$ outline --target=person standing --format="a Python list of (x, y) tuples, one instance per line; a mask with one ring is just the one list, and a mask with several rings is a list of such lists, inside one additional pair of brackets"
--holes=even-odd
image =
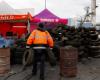
[(31, 44), (32, 46), (34, 51), (33, 64), (32, 75), (36, 75), (37, 73), (37, 64), (39, 60), (40, 62), (40, 80), (44, 80), (44, 78), (45, 74), (44, 76), (45, 70), (45, 58), (46, 50), (48, 46), (51, 48), (54, 46), (54, 43), (52, 38), (49, 32), (45, 30), (45, 27), (43, 23), (39, 23), (38, 28), (32, 31), (32, 33), (30, 35), (27, 40), (27, 44), (26, 48), (30, 48)]
[(6, 39), (4, 38), (2, 34), (0, 34), (0, 48), (4, 48), (8, 46), (6, 44)]

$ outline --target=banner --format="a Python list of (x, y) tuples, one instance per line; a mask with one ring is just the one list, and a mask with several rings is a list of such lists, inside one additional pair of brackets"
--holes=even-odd
[(37, 18), (33, 18), (32, 22), (49, 22), (60, 23), (67, 24), (68, 23), (68, 19), (47, 19), (39, 18), (41, 19)]
[(30, 19), (30, 16), (28, 15), (0, 15), (0, 20), (25, 20)]

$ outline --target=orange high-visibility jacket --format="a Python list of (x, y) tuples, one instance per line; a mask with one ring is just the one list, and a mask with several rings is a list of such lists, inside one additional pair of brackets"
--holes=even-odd
[(28, 45), (35, 44), (47, 44), (51, 47), (55, 46), (54, 45), (53, 39), (52, 38), (48, 31), (43, 31), (37, 30), (33, 30), (28, 39), (27, 42)]

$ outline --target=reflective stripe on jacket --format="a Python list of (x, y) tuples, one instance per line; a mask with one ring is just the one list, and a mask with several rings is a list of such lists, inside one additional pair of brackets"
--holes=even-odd
[(29, 45), (34, 44), (47, 44), (51, 47), (53, 47), (54, 43), (53, 44), (53, 40), (48, 31), (43, 31), (37, 30), (33, 30), (33, 31), (30, 35), (27, 41), (28, 46)]

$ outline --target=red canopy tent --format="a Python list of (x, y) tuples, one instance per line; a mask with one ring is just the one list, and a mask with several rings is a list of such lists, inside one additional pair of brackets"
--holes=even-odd
[(31, 18), (31, 15), (29, 13), (25, 15), (0, 15), (0, 33), (4, 35), (2, 36), (6, 36), (7, 31), (8, 32), (12, 32), (13, 34), (17, 34), (19, 38), (23, 33), (24, 35), (27, 31), (28, 20), (32, 19)]
[[(43, 11), (33, 17), (31, 23), (31, 28), (30, 26), (31, 30), (32, 30), (36, 28), (36, 24), (35, 23), (41, 22), (45, 22), (49, 24), (53, 24), (54, 25), (55, 23), (59, 24), (57, 23), (66, 24), (68, 23), (68, 20), (67, 19), (59, 18), (59, 17), (55, 15), (47, 9), (44, 9)], [(55, 26), (47, 25), (50, 26), (53, 28)]]

